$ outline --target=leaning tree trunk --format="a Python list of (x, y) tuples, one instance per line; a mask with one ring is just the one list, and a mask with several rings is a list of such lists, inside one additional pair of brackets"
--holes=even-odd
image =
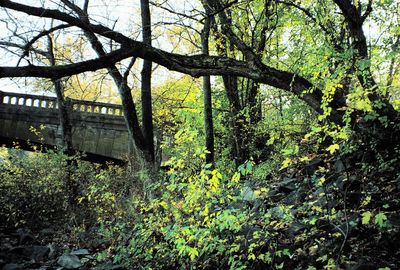
[[(154, 159), (148, 151), (149, 147), (147, 146), (145, 138), (140, 127), (135, 104), (132, 97), (130, 87), (124, 77), (115, 65), (110, 65), (107, 70), (117, 86), (121, 99), (124, 116), (129, 135), (133, 142), (135, 147), (143, 154), (143, 158), (148, 162), (152, 162)], [(94, 33), (90, 31), (88, 26), (84, 31), (85, 36), (87, 37), (92, 47), (98, 56), (104, 56), (106, 53), (102, 44)], [(86, 25), (90, 24), (86, 10), (83, 10), (73, 3), (68, 0), (60, 0), (66, 5), (73, 10)]]

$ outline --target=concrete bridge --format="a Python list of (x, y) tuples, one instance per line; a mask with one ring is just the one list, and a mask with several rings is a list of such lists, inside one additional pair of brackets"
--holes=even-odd
[[(61, 145), (62, 138), (58, 110), (57, 99), (53, 97), (4, 92), (0, 91), (0, 145), (4, 145), (11, 148), (16, 141), (22, 149), (30, 150), (32, 144), (43, 144), (49, 147), (53, 147)], [(120, 105), (96, 102), (91, 102), (71, 99), (70, 102), (73, 138), (72, 139), (73, 146), (75, 150), (86, 153), (88, 160), (103, 162), (108, 160), (113, 161), (120, 162), (126, 158), (128, 154), (128, 134), (123, 116), (122, 108)]]

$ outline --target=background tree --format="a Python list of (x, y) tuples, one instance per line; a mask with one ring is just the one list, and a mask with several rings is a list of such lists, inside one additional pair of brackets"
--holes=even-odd
[[(47, 18), (56, 19), (75, 27), (92, 36), (92, 42), (97, 35), (121, 45), (120, 47), (108, 53), (104, 51), (95, 59), (58, 67), (41, 67), (37, 66), (15, 67), (3, 67), (0, 74), (1, 77), (25, 76), (57, 78), (87, 71), (107, 68), (124, 59), (131, 57), (138, 57), (153, 61), (169, 69), (189, 74), (193, 76), (219, 75), (245, 78), (293, 93), (318, 113), (321, 121), (325, 121), (331, 128), (337, 128), (338, 133), (345, 122), (350, 126), (356, 123), (358, 118), (367, 115), (372, 116), (370, 109), (378, 115), (370, 124), (380, 125), (381, 134), (394, 134), (392, 129), (397, 129), (396, 123), (398, 114), (388, 99), (380, 93), (379, 87), (374, 78), (368, 46), (363, 29), (363, 25), (371, 13), (372, 3), (360, 1), (354, 4), (349, 0), (338, 0), (313, 6), (305, 2), (304, 8), (291, 1), (275, 1), (273, 7), (280, 12), (276, 18), (280, 24), (285, 27), (277, 41), (286, 46), (287, 51), (280, 56), (279, 61), (285, 62), (291, 66), (277, 65), (267, 57), (266, 51), (260, 55), (255, 47), (230, 24), (230, 14), (240, 14), (243, 3), (232, 2), (225, 5), (220, 1), (213, 1), (208, 3), (219, 20), (221, 34), (232, 49), (237, 50), (241, 55), (214, 56), (173, 54), (147, 45), (102, 25), (90, 23), (86, 16), (74, 17), (62, 11), (24, 5), (5, 0), (0, 5), (10, 10), (21, 11), (34, 16), (40, 16), (43, 20)], [(295, 31), (310, 21), (316, 25), (309, 33), (317, 33), (314, 37), (318, 46), (307, 46), (303, 43), (305, 49), (311, 52), (318, 49), (323, 52), (322, 57), (316, 57), (314, 62), (304, 62), (304, 57), (297, 61), (292, 51), (296, 52), (295, 37), (299, 37)], [(135, 112), (133, 102), (129, 102), (128, 87), (121, 89), (124, 76), (111, 73), (119, 77), (116, 81), (120, 88), (123, 106), (130, 116), (126, 116), (130, 125), (130, 130), (139, 149), (146, 150), (144, 140)], [(371, 101), (371, 108), (350, 108), (348, 102), (354, 89), (364, 93), (366, 100)], [(298, 25), (285, 24), (285, 21), (291, 21), (287, 14), (298, 14), (294, 17)], [(399, 137), (390, 135), (385, 137), (397, 145)], [(264, 12), (267, 1), (256, 1)], [(342, 23), (338, 31), (331, 27), (333, 22)], [(356, 124), (358, 132), (372, 130)], [(234, 79), (229, 81), (233, 90), (238, 80)], [(238, 91), (232, 90), (230, 94), (237, 100)], [(354, 61), (343, 61), (341, 66), (341, 59), (349, 59)], [(314, 64), (324, 63), (322, 67)]]

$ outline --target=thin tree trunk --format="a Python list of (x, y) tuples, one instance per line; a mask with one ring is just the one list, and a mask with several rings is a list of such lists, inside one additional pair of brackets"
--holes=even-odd
[[(72, 135), (72, 126), (70, 118), (68, 105), (65, 99), (64, 94), (63, 88), (60, 80), (54, 80), (53, 78), (52, 83), (53, 83), (57, 99), (60, 124), (62, 136), (62, 144), (65, 153), (69, 155), (73, 154)], [(53, 49), (53, 40), (49, 35), (48, 40), (48, 48), (50, 64), (54, 67), (56, 64)]]
[[(213, 123), (212, 106), (212, 102), (211, 83), (210, 76), (203, 76), (203, 84), (204, 106), (204, 114), (205, 136), (205, 144), (207, 152), (206, 157), (206, 164), (214, 164), (214, 157), (215, 153), (214, 146), (214, 130)], [(207, 16), (205, 19), (204, 26), (201, 37), (202, 53), (208, 56), (209, 52), (209, 38), (211, 27), (211, 17)], [(207, 15), (209, 14), (207, 6), (205, 7)]]
[[(62, 136), (62, 140), (63, 152), (67, 155), (73, 155), (74, 151), (72, 141), (72, 125), (70, 115), (70, 107), (64, 96), (64, 91), (60, 79), (54, 80), (53, 78), (52, 83), (53, 83), (57, 99), (60, 125)], [(70, 194), (69, 195), (69, 201), (70, 205), (76, 205), (78, 197), (78, 186), (76, 182), (72, 179), (72, 173), (76, 165), (75, 160), (67, 160), (67, 166), (66, 185)], [(48, 35), (48, 46), (49, 60), (51, 65), (55, 67), (56, 62), (54, 54), (54, 47), (52, 37)]]

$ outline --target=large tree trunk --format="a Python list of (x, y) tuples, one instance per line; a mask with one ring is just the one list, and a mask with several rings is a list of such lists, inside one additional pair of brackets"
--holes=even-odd
[[(146, 150), (147, 160), (151, 162), (155, 162), (154, 149), (154, 133), (153, 129), (152, 108), (151, 85), (152, 62), (148, 60), (143, 60), (143, 66), (141, 74), (141, 91), (142, 113), (142, 117), (143, 133), (146, 146)], [(149, 0), (140, 0), (141, 6), (142, 28), (143, 42), (147, 45), (151, 46), (151, 20), (149, 4)]]
[(248, 125), (246, 125), (246, 121), (245, 117), (242, 113), (242, 107), (239, 99), (238, 78), (235, 76), (223, 76), (223, 80), (225, 89), (228, 99), (230, 107), (230, 123), (232, 131), (232, 145), (234, 152), (234, 157), (236, 165), (238, 166), (243, 163), (250, 158), (249, 146), (249, 142)]

